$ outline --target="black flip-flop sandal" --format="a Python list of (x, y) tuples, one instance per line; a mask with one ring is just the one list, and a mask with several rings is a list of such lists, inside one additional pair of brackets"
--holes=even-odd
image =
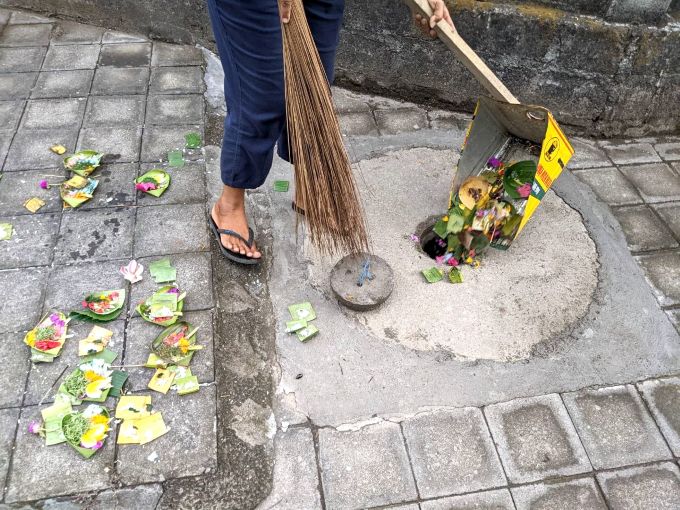
[(261, 259), (249, 257), (246, 256), (228, 249), (221, 243), (221, 235), (228, 235), (239, 239), (245, 243), (248, 248), (252, 248), (254, 237), (253, 231), (249, 227), (249, 239), (247, 240), (235, 231), (218, 228), (211, 215), (209, 215), (210, 225), (212, 231), (216, 238), (221, 251), (225, 257), (234, 262), (245, 265), (255, 265), (259, 263)]

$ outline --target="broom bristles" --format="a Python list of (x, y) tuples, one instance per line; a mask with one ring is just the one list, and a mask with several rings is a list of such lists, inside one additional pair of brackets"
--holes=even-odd
[(323, 254), (368, 252), (368, 235), (362, 207), (347, 151), (344, 145), (327, 78), (309, 27), (301, 0), (293, 0), (289, 23), (283, 25), (283, 46), (287, 121), (290, 153), (295, 169), (296, 199), (297, 205), (305, 210), (304, 219), (307, 223), (311, 243)]

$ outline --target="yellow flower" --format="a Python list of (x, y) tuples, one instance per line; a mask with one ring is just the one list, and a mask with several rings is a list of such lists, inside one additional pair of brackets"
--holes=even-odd
[(444, 216), (443, 219), (444, 222), (448, 222), (449, 221), (449, 217), (448, 216)]
[(185, 338), (183, 338), (179, 341), (178, 345), (182, 353), (185, 354), (188, 352), (189, 345), (189, 341)]
[(103, 379), (103, 376), (91, 370), (84, 371), (84, 375), (87, 381), (92, 382), (94, 382)]
[(108, 430), (107, 426), (101, 424), (97, 424), (92, 426), (85, 432), (81, 438), (81, 446), (85, 448), (92, 448), (99, 442), (106, 438), (106, 434)]
[(86, 386), (85, 393), (88, 398), (93, 398), (95, 399), (100, 398), (105, 390), (111, 387), (109, 380), (101, 378), (101, 379), (95, 381), (90, 383)]
[(29, 346), (34, 347), (35, 344), (36, 334), (35, 330), (31, 330), (26, 336), (25, 341)]
[(101, 424), (108, 425), (108, 418), (105, 416), (101, 414), (92, 417), (90, 420), (92, 424)]

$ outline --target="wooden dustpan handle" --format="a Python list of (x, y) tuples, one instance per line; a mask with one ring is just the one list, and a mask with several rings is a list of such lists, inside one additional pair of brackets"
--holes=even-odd
[[(471, 72), (478, 81), (490, 94), (493, 98), (515, 104), (520, 104), (517, 99), (488, 67), (484, 62), (469, 46), (456, 31), (452, 29), (446, 21), (442, 20), (435, 27), (438, 36), (445, 44), (456, 56), (461, 63)], [(416, 14), (420, 14), (428, 19), (434, 14), (427, 0), (403, 0)]]

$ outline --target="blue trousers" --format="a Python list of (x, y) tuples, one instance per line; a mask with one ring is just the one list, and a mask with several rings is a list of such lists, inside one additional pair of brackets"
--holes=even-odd
[[(262, 186), (269, 172), (273, 158), (273, 151), (278, 139), (278, 153), (284, 159), (290, 161), (287, 139), (281, 27), (277, 0), (207, 0), (212, 26), (225, 75), (224, 89), (228, 113), (225, 121), (221, 160), (221, 174), (223, 183), (231, 187), (249, 189)], [(307, 18), (329, 81), (333, 81), (335, 57), (344, 7), (344, 0), (303, 0)]]

